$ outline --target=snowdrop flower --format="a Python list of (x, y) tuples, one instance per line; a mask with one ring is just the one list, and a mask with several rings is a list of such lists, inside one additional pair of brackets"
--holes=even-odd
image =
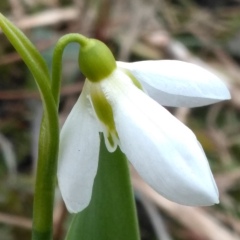
[(122, 151), (143, 179), (154, 189), (163, 196), (177, 203), (192, 206), (203, 206), (212, 205), (219, 202), (218, 197), (218, 191), (207, 160), (202, 148), (192, 131), (172, 115), (162, 106), (185, 107), (195, 107), (210, 104), (230, 98), (229, 92), (224, 84), (215, 76), (202, 68), (192, 64), (174, 60), (146, 61), (130, 63), (116, 62), (110, 50), (102, 43), (96, 40), (90, 39), (80, 50), (79, 64), (82, 72), (87, 78), (80, 96), (67, 119), (61, 131), (58, 173), (59, 187), (68, 210), (75, 213), (84, 209), (90, 202), (94, 180), (97, 172), (100, 143), (99, 132), (103, 132), (107, 148), (111, 153), (119, 146)]

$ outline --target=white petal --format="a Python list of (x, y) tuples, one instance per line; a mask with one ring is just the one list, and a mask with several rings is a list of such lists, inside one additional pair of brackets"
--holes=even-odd
[[(128, 79), (120, 74), (116, 74), (113, 81), (107, 81), (102, 85), (113, 108), (116, 127), (119, 136), (121, 148), (135, 168), (145, 181), (161, 194), (168, 199), (181, 204), (193, 206), (203, 206), (218, 203), (218, 191), (206, 158), (195, 136), (192, 131), (175, 118), (169, 112), (131, 84), (127, 83)], [(122, 77), (119, 81), (117, 77)]]
[(61, 193), (68, 210), (71, 212), (76, 213), (84, 209), (89, 204), (91, 197), (93, 184), (97, 171), (100, 142), (98, 130), (98, 126), (95, 119), (92, 115), (89, 108), (90, 104), (87, 98), (86, 82), (84, 88), (79, 98), (68, 117), (61, 131), (60, 140), (59, 165), (58, 166), (58, 180)]
[(193, 64), (175, 60), (163, 60), (159, 61), (145, 61), (129, 63), (118, 62), (118, 66), (129, 70), (142, 84), (144, 88), (152, 98), (164, 106), (185, 107), (194, 107), (206, 105), (228, 99), (230, 99), (230, 94), (227, 88), (221, 80), (208, 71), (198, 66)]

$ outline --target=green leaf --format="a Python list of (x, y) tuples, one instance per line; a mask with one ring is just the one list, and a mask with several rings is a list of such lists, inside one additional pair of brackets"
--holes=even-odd
[(22, 58), (34, 77), (40, 92), (44, 107), (44, 115), (41, 127), (39, 142), (38, 164), (35, 188), (33, 219), (33, 231), (32, 239), (37, 240), (43, 239), (48, 240), (52, 239), (52, 222), (53, 208), (56, 173), (58, 152), (59, 138), (58, 113), (56, 103), (52, 94), (50, 75), (45, 62), (41, 55), (28, 38), (13, 24), (0, 13), (0, 26), (3, 32)]
[(135, 206), (129, 174), (128, 163), (124, 154), (120, 151), (119, 147), (114, 153), (109, 153), (105, 146), (103, 138), (101, 138), (101, 143), (98, 172), (95, 179), (92, 198), (89, 206), (81, 212), (75, 215), (72, 221), (66, 240), (136, 240), (140, 239)]
[(50, 82), (48, 81), (50, 77), (47, 66), (44, 60), (38, 51), (28, 38), (13, 24), (6, 18), (0, 13), (0, 26), (5, 35), (6, 35), (8, 39), (20, 55), (34, 76), (36, 78), (40, 73), (41, 75), (41, 81), (45, 81), (45, 84), (50, 86)]

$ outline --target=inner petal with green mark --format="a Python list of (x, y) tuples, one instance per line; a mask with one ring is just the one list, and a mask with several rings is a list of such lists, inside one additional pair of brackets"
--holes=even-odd
[(96, 115), (99, 120), (102, 124), (103, 128), (103, 132), (106, 146), (109, 152), (114, 152), (116, 149), (118, 145), (119, 141), (118, 134), (116, 130), (114, 121), (112, 108), (108, 101), (107, 100), (101, 88), (100, 84), (96, 83), (91, 83), (90, 92), (91, 101)]

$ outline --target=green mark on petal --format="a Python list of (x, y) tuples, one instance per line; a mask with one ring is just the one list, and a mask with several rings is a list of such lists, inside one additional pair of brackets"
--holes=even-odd
[(141, 84), (135, 77), (131, 72), (126, 69), (120, 69), (127, 74), (132, 81), (135, 86), (139, 89), (143, 91), (142, 85)]
[(112, 152), (116, 150), (118, 143), (118, 135), (116, 130), (114, 121), (112, 108), (101, 89), (100, 85), (96, 83), (92, 83), (94, 84), (91, 84), (91, 98), (94, 109), (96, 114), (98, 118), (103, 124), (104, 128), (105, 126), (104, 132), (104, 136), (106, 145), (109, 151)]
[(108, 141), (112, 148), (113, 146), (114, 148), (114, 140), (111, 134), (109, 133), (111, 132), (108, 132), (108, 136), (107, 137)]

